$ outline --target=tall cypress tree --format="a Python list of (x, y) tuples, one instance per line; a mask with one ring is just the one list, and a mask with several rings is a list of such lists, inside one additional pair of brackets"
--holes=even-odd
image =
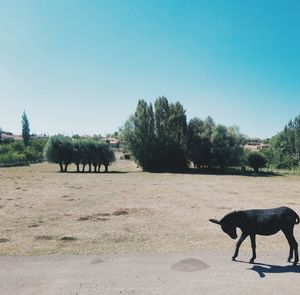
[(30, 135), (30, 133), (29, 122), (26, 114), (24, 110), (22, 117), (22, 134), (24, 145), (27, 146), (29, 145)]

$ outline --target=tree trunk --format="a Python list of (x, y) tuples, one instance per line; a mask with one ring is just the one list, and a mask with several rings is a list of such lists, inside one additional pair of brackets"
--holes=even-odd
[(98, 171), (100, 174), (101, 165), (102, 164), (98, 164)]
[(83, 164), (82, 171), (83, 172), (85, 172), (85, 168), (86, 164)]
[(79, 165), (79, 163), (76, 163), (77, 171), (78, 172), (80, 172)]
[(92, 170), (92, 166), (91, 168), (92, 164), (91, 163), (87, 164), (89, 165), (89, 172), (93, 171)]
[(109, 165), (108, 164), (104, 164), (105, 168), (105, 172), (107, 173), (108, 171), (108, 167)]
[(60, 172), (63, 172), (64, 171), (63, 166), (63, 164), (61, 163), (59, 163), (60, 167)]
[(64, 172), (67, 172), (68, 164), (65, 164)]

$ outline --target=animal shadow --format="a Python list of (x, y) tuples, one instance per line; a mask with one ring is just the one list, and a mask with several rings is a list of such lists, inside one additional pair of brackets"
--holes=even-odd
[(256, 271), (258, 275), (262, 278), (264, 278), (265, 277), (267, 273), (273, 274), (288, 273), (296, 273), (300, 274), (300, 267), (298, 266), (289, 265), (283, 266), (273, 265), (261, 263), (255, 263), (251, 269), (250, 270)]

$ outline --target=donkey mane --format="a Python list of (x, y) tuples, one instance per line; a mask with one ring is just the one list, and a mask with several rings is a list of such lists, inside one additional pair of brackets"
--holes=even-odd
[(241, 216), (242, 212), (243, 213), (245, 212), (242, 210), (236, 210), (234, 211), (229, 213), (223, 217), (220, 221), (222, 223), (234, 223), (236, 222), (236, 218), (240, 216)]

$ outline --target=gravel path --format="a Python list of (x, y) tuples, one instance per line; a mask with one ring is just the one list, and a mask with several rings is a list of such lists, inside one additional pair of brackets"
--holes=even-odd
[(300, 294), (300, 266), (295, 268), (285, 262), (286, 254), (281, 251), (268, 254), (264, 253), (259, 253), (258, 263), (253, 265), (246, 263), (246, 253), (241, 253), (241, 261), (235, 262), (230, 261), (230, 254), (207, 252), (198, 252), (145, 255), (77, 256), (0, 256), (0, 286), (1, 294), (31, 294), (109, 294), (156, 294), (169, 295), (230, 294)]

